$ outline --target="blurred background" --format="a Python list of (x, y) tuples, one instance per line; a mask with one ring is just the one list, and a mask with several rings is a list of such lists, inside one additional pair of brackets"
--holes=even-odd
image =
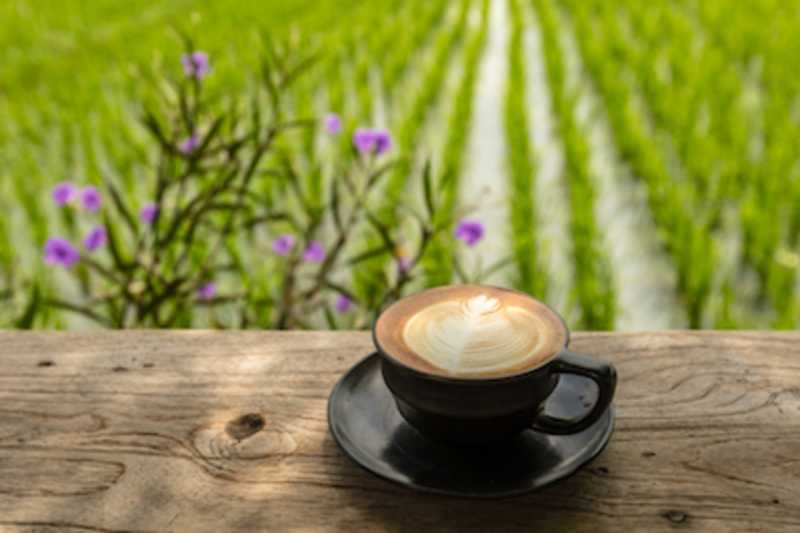
[[(451, 227), (466, 246), (427, 260), (424, 286), (459, 281), (461, 268), (483, 270), (482, 281), (529, 291), (563, 312), (573, 328), (635, 330), (679, 328), (796, 328), (800, 317), (800, 165), (800, 102), (798, 98), (800, 3), (780, 0), (658, 0), (394, 0), (370, 2), (352, 0), (216, 1), (195, 2), (6, 0), (0, 4), (0, 210), (0, 327), (81, 328), (89, 324), (74, 313), (41, 305), (49, 297), (89, 298), (77, 272), (46, 264), (43, 248), (50, 237), (81, 233), (91, 225), (88, 215), (53, 200), (53, 190), (59, 182), (98, 188), (111, 179), (138, 210), (152, 194), (157, 146), (142, 121), (145, 110), (188, 75), (182, 62), (188, 46), (207, 55), (210, 68), (201, 81), (209, 99), (248, 98), (262, 75), (262, 61), (274, 42), (314, 60), (286, 98), (290, 114), (319, 122), (314, 134), (284, 141), (303, 145), (304, 169), (323, 168), (335, 157), (322, 121), (335, 113), (347, 146), (357, 127), (377, 127), (391, 133), (393, 155), (407, 159), (398, 181), (405, 195), (422, 195), (413, 178), (428, 157), (454, 212), (462, 213), (481, 227), (476, 240)], [(373, 301), (342, 289), (357, 307), (336, 303), (340, 314), (364, 312), (365, 321), (340, 317), (312, 327), (363, 327)], [(240, 327), (248, 324), (207, 318), (176, 323), (182, 326)], [(242, 279), (272, 274), (239, 263)], [(280, 282), (262, 288), (280, 294)]]

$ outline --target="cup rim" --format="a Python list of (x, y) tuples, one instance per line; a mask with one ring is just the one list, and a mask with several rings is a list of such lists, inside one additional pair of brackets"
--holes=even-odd
[[(371, 325), (371, 335), (374, 347), (379, 355), (407, 371), (430, 380), (451, 383), (479, 385), (484, 384), (494, 384), (522, 379), (526, 379), (529, 375), (540, 371), (555, 360), (559, 354), (568, 348), (571, 337), (571, 332), (562, 315), (544, 302), (525, 292), (516, 289), (486, 284), (450, 284), (429, 288), (424, 290), (464, 285), (471, 285), (510, 291), (534, 300), (550, 311), (562, 324), (565, 334), (565, 341), (563, 346), (540, 364), (523, 372), (505, 376), (481, 378), (472, 378), (438, 375), (422, 371), (408, 365), (393, 356), (383, 348), (376, 335), (376, 326), (381, 316), (395, 303), (403, 299), (397, 300), (388, 306), (382, 309)], [(404, 298), (411, 296), (407, 294)]]

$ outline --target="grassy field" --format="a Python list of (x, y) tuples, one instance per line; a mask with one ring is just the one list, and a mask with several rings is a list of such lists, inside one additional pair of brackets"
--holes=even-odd
[[(211, 58), (212, 72), (204, 83), (210, 97), (247, 96), (259, 77), (268, 36), (319, 58), (290, 96), (291, 112), (300, 117), (341, 114), (345, 133), (333, 148), (312, 132), (292, 140), (303, 154), (302, 179), (314, 199), (326, 203), (331, 177), (316, 170), (350, 151), (350, 134), (356, 127), (376, 125), (390, 130), (399, 164), (391, 169), (373, 209), (388, 228), (400, 227), (399, 201), (423, 195), (413, 179), (429, 156), (444, 199), (436, 220), (465, 216), (483, 221), (488, 231), (480, 243), (463, 251), (446, 242), (435, 243), (423, 260), (422, 287), (478, 277), (531, 292), (562, 310), (573, 327), (586, 329), (731, 328), (796, 328), (800, 319), (800, 116), (797, 98), (800, 4), (779, 1), (679, 0), (643, 4), (637, 0), (419, 0), (379, 3), (331, 0), (251, 3), (238, 0), (195, 2), (10, 0), (0, 4), (0, 48), (4, 56), (0, 93), (0, 260), (0, 326), (13, 325), (24, 312), (34, 284), (48, 295), (72, 291), (67, 273), (43, 265), (41, 249), (47, 238), (75, 224), (49, 200), (52, 186), (65, 180), (98, 185), (111, 176), (138, 208), (147, 199), (147, 181), (154, 171), (153, 146), (141, 121), (143, 107), (169, 90), (164, 78), (180, 80), (185, 35)], [(373, 257), (343, 278), (364, 307), (372, 304), (388, 261)], [(38, 327), (76, 327), (63, 313), (47, 311), (33, 322)], [(357, 242), (379, 247), (382, 235), (362, 231)], [(475, 174), (487, 160), (502, 162), (500, 170)], [(480, 129), (495, 122), (503, 126), (499, 132)], [(256, 252), (250, 271), (261, 273)]]

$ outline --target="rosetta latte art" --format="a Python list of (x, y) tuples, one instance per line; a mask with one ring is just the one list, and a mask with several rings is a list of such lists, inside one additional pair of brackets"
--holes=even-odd
[(545, 319), (526, 308), (505, 304), (496, 298), (483, 294), (478, 294), (463, 298), (442, 301), (421, 309), (408, 319), (403, 330), (403, 340), (417, 355), (432, 365), (456, 376), (465, 376), (500, 372), (520, 365), (533, 358), (541, 356), (553, 343), (553, 325), (547, 323)]

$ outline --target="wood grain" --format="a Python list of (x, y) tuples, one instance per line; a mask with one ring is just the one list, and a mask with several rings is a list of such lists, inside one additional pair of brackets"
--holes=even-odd
[(0, 333), (0, 531), (304, 531), (308, 530), (463, 531), (800, 531), (800, 334), (683, 332), (628, 334), (575, 334), (572, 348), (612, 360), (618, 367), (617, 430), (608, 449), (593, 463), (569, 479), (536, 494), (498, 501), (472, 501), (418, 494), (370, 476), (342, 455), (327, 432), (326, 399), (338, 376), (371, 350), (367, 332), (132, 332)]

